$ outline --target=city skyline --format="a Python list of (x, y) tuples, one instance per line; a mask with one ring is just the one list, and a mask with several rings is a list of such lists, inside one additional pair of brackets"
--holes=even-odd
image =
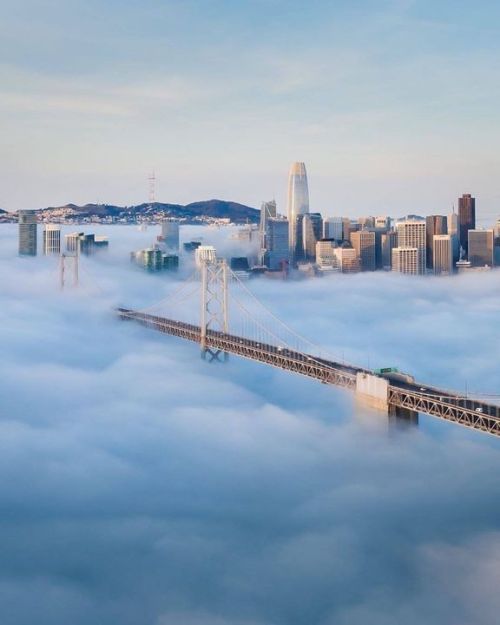
[(0, 625), (498, 625), (500, 610), (500, 255), (499, 117), (500, 3), (486, 0), (161, 0), (0, 0), (0, 502)]

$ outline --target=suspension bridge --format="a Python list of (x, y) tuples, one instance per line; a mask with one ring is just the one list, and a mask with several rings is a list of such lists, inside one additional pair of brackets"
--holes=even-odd
[(393, 369), (372, 370), (345, 363), (342, 359), (323, 354), (322, 349), (301, 336), (267, 309), (228, 266), (224, 260), (203, 261), (199, 270), (194, 272), (174, 293), (154, 305), (138, 310), (119, 307), (117, 313), (121, 319), (135, 321), (154, 330), (199, 344), (202, 357), (210, 361), (226, 359), (231, 354), (315, 379), (325, 384), (333, 385), (354, 391), (359, 398), (372, 406), (394, 415), (409, 417), (422, 413), (495, 435), (500, 437), (500, 405), (493, 402), (420, 383), (407, 374), (402, 374)]

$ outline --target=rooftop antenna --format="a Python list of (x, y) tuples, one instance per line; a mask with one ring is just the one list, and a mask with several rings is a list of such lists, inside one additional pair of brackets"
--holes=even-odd
[(149, 175), (148, 179), (149, 187), (149, 204), (152, 205), (156, 202), (156, 179), (154, 169), (153, 172)]

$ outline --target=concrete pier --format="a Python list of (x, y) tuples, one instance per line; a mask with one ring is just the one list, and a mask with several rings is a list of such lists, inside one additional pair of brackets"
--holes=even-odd
[(381, 377), (368, 374), (364, 372), (358, 372), (356, 375), (356, 395), (358, 400), (366, 405), (386, 413), (389, 413), (388, 395), (389, 381)]

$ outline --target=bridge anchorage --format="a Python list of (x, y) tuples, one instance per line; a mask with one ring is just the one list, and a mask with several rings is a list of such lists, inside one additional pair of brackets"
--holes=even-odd
[[(322, 350), (287, 326), (261, 303), (223, 260), (206, 261), (171, 295), (160, 302), (141, 310), (118, 308), (117, 313), (121, 319), (130, 319), (160, 332), (198, 343), (201, 349), (201, 357), (209, 361), (225, 361), (231, 354), (316, 379), (325, 384), (335, 385), (354, 391), (360, 401), (391, 416), (397, 416), (415, 423), (419, 413), (433, 416), (500, 437), (500, 405), (482, 400), (477, 394), (473, 397), (419, 383), (411, 376), (391, 369), (371, 370), (345, 363), (342, 359), (322, 354)], [(181, 312), (183, 304), (189, 307)], [(198, 300), (193, 307), (193, 298)]]

